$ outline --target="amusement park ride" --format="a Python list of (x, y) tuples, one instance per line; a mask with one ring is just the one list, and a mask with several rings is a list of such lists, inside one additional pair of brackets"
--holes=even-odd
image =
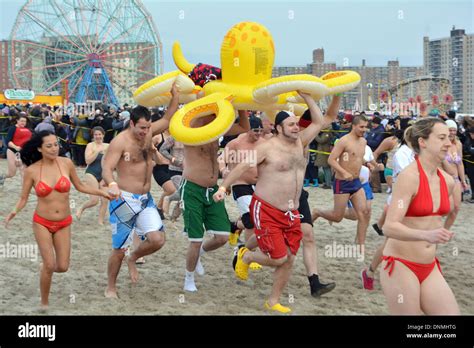
[(15, 88), (33, 90), (37, 94), (63, 94), (68, 101), (82, 103), (91, 100), (117, 105), (121, 102), (130, 100), (134, 90), (143, 83), (161, 73), (163, 69), (162, 46), (155, 26), (150, 15), (139, 0), (30, 0), (20, 9), (10, 36), (9, 59), (9, 72)]

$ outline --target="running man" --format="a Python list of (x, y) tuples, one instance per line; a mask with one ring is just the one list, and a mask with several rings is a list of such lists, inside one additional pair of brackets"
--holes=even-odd
[[(245, 241), (248, 241), (253, 234), (253, 223), (250, 217), (249, 206), (254, 191), (258, 176), (256, 164), (256, 147), (264, 142), (262, 121), (255, 116), (249, 118), (250, 127), (250, 131), (240, 135), (235, 139), (229, 142), (225, 148), (222, 156), (220, 156), (221, 161), (219, 165), (221, 173), (223, 178), (242, 161), (248, 161), (253, 162), (253, 166), (246, 172), (233, 184), (232, 189), (233, 197), (238, 206), (244, 231)], [(233, 234), (238, 238), (236, 233)], [(240, 228), (239, 223), (237, 226)]]
[[(168, 128), (170, 119), (178, 107), (179, 92), (174, 84), (171, 91), (172, 98), (166, 113), (162, 119), (152, 123), (150, 110), (142, 106), (135, 107), (131, 112), (129, 127), (117, 135), (112, 141), (104, 158), (102, 177), (109, 188), (109, 192), (115, 199), (110, 202), (110, 221), (112, 228), (112, 252), (108, 262), (108, 285), (104, 295), (109, 298), (117, 298), (116, 280), (127, 249), (132, 239), (132, 230), (146, 240), (137, 247), (127, 258), (127, 262), (132, 283), (138, 282), (138, 271), (135, 263), (138, 258), (154, 253), (165, 244), (165, 237), (163, 225), (150, 192), (153, 166), (152, 161), (155, 152), (152, 142), (152, 134), (159, 134)], [(117, 179), (113, 179), (113, 170), (117, 169)]]
[[(218, 159), (218, 151), (219, 147), (218, 140), (214, 142), (197, 146), (184, 145), (184, 160), (183, 181), (180, 189), (185, 231), (190, 242), (186, 257), (186, 270), (184, 286), (185, 291), (193, 292), (197, 291), (194, 278), (195, 271), (200, 275), (204, 275), (204, 269), (199, 258), (206, 252), (216, 250), (227, 242), (230, 232), (230, 224), (224, 202), (214, 202), (211, 195), (218, 190), (217, 182), (219, 173)], [(246, 111), (239, 111), (239, 122), (233, 125), (225, 135), (235, 135), (249, 131), (249, 121)], [(195, 127), (203, 127), (214, 119), (214, 114), (197, 119), (193, 125)], [(209, 233), (214, 237), (203, 242), (205, 229)]]
[[(300, 196), (298, 211), (304, 216), (301, 219), (301, 228), (303, 235), (302, 243), (303, 245), (303, 260), (310, 288), (310, 292), (313, 297), (318, 297), (333, 290), (336, 286), (336, 282), (331, 282), (326, 284), (321, 282), (319, 278), (317, 252), (313, 229), (313, 224), (308, 200), (309, 194), (303, 187)], [(337, 117), (340, 100), (340, 95), (334, 95), (327, 111), (324, 121), (323, 128), (327, 128), (331, 123), (335, 121)], [(310, 109), (307, 109), (299, 120), (300, 132), (312, 123), (312, 119)], [(305, 146), (305, 155), (308, 161), (309, 153), (309, 146)]]
[[(256, 262), (265, 266), (275, 267), (274, 278), (271, 295), (264, 305), (266, 309), (288, 314), (292, 309), (279, 303), (281, 294), (289, 279), (295, 257), (303, 237), (300, 220), (301, 216), (298, 210), (299, 201), (307, 162), (304, 149), (320, 131), (323, 126), (323, 118), (321, 112), (313, 99), (308, 94), (300, 93), (311, 111), (312, 123), (304, 130), (300, 132), (297, 117), (286, 111), (279, 112), (275, 119), (276, 135), (257, 147), (258, 180), (250, 207), (250, 213), (255, 225), (255, 233), (260, 251), (251, 251), (245, 247), (239, 249), (235, 272), (237, 277), (243, 280), (248, 279), (248, 270), (250, 262)], [(239, 178), (249, 169), (251, 164), (242, 162), (229, 173), (219, 189), (214, 195), (214, 201), (224, 201), (227, 188)]]
[(343, 219), (347, 204), (350, 199), (357, 215), (357, 229), (356, 242), (363, 250), (365, 242), (366, 233), (369, 222), (368, 215), (366, 197), (359, 178), (359, 174), (364, 160), (365, 149), (367, 142), (364, 138), (368, 122), (364, 116), (358, 115), (353, 118), (352, 123), (352, 130), (337, 142), (329, 157), (328, 162), (331, 167), (335, 170), (335, 179), (333, 183), (334, 199), (334, 207), (332, 211), (314, 209), (312, 214), (313, 222), (320, 217), (333, 222), (339, 222)]

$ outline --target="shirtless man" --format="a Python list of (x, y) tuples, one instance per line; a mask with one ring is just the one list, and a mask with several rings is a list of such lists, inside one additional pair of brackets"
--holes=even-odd
[(333, 183), (334, 199), (334, 207), (332, 211), (314, 209), (312, 215), (313, 221), (321, 217), (333, 222), (340, 222), (343, 218), (349, 198), (357, 215), (357, 228), (356, 243), (364, 248), (366, 232), (369, 223), (366, 198), (359, 177), (367, 142), (364, 138), (368, 122), (364, 116), (358, 115), (353, 118), (352, 123), (352, 129), (350, 133), (343, 137), (337, 142), (330, 155), (328, 161), (329, 165), (335, 170), (335, 179)]
[(263, 133), (263, 137), (264, 139), (268, 139), (272, 138), (273, 134), (272, 132), (273, 128), (273, 125), (270, 120), (266, 117), (262, 117)]
[[(279, 303), (280, 296), (289, 279), (295, 256), (298, 250), (303, 236), (300, 221), (301, 216), (298, 210), (299, 203), (307, 161), (304, 155), (304, 149), (319, 132), (323, 125), (323, 117), (318, 107), (310, 95), (300, 93), (311, 110), (312, 122), (306, 129), (300, 132), (297, 117), (286, 111), (279, 112), (275, 119), (276, 135), (257, 147), (258, 180), (250, 207), (250, 213), (255, 225), (255, 233), (260, 250), (252, 252), (248, 248), (244, 247), (239, 250), (235, 270), (236, 276), (243, 280), (248, 279), (248, 270), (250, 262), (256, 262), (262, 265), (275, 267), (274, 280), (271, 294), (264, 308), (282, 313), (288, 313), (292, 310)], [(224, 200), (227, 188), (245, 173), (250, 167), (249, 163), (242, 162), (229, 173), (214, 197), (216, 201)]]
[[(153, 155), (156, 153), (152, 144), (152, 136), (162, 132), (168, 128), (170, 119), (177, 109), (179, 94), (175, 85), (172, 86), (172, 99), (164, 117), (155, 122), (151, 123), (151, 114), (148, 109), (142, 106), (135, 107), (131, 112), (129, 127), (114, 138), (109, 147), (104, 159), (102, 175), (105, 182), (108, 186), (110, 195), (115, 199), (110, 202), (110, 222), (112, 226), (112, 252), (108, 262), (108, 285), (104, 295), (109, 298), (117, 298), (116, 280), (127, 249), (132, 239), (132, 231), (145, 240), (126, 258), (132, 283), (138, 282), (138, 272), (135, 263), (137, 259), (155, 252), (161, 248), (165, 242), (163, 225), (150, 192), (153, 167), (152, 163)], [(113, 172), (116, 168), (117, 174), (117, 180), (113, 176)]]
[[(248, 171), (243, 174), (232, 186), (233, 197), (237, 204), (240, 212), (242, 226), (236, 225), (244, 230), (245, 239), (247, 242), (253, 234), (253, 223), (250, 218), (249, 207), (252, 196), (253, 195), (258, 176), (256, 164), (256, 147), (264, 142), (262, 121), (256, 117), (250, 117), (250, 131), (229, 142), (225, 148), (219, 164), (219, 168), (223, 178), (242, 161), (248, 161), (253, 164)], [(255, 244), (252, 249), (258, 245)]]
[[(302, 244), (303, 260), (310, 288), (310, 292), (313, 297), (318, 297), (333, 290), (336, 285), (334, 282), (326, 283), (322, 283), (319, 278), (316, 242), (314, 235), (312, 218), (308, 200), (309, 198), (309, 194), (303, 187), (300, 195), (298, 211), (304, 216), (301, 219), (301, 228), (303, 235)], [(335, 121), (337, 117), (340, 100), (340, 95), (334, 95), (327, 111), (323, 127), (325, 128)], [(299, 120), (300, 132), (312, 123), (310, 109), (307, 109), (303, 114)], [(305, 156), (308, 163), (309, 159), (309, 146), (305, 146)]]
[[(193, 292), (197, 291), (194, 279), (194, 270), (200, 275), (205, 273), (199, 258), (206, 252), (217, 249), (227, 242), (230, 231), (230, 222), (223, 202), (214, 202), (211, 195), (218, 190), (217, 184), (219, 167), (218, 162), (218, 140), (214, 142), (197, 146), (184, 145), (184, 160), (183, 181), (180, 189), (185, 231), (190, 242), (186, 258), (186, 272), (184, 286), (185, 291)], [(225, 135), (235, 135), (249, 131), (249, 120), (245, 111), (239, 111), (239, 122), (231, 127)], [(201, 127), (214, 120), (214, 114), (200, 118), (192, 123), (192, 127)], [(213, 238), (207, 240), (203, 243), (205, 228), (209, 234), (213, 234)]]

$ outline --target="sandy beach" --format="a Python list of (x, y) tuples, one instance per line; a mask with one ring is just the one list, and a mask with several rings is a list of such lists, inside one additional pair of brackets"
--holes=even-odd
[[(75, 220), (72, 227), (72, 251), (70, 268), (66, 274), (54, 274), (50, 298), (50, 308), (47, 313), (53, 315), (256, 315), (267, 314), (263, 309), (263, 304), (269, 293), (272, 281), (272, 269), (268, 268), (251, 272), (247, 282), (238, 281), (232, 270), (233, 247), (228, 244), (214, 252), (205, 254), (202, 261), (207, 273), (202, 277), (196, 276), (197, 293), (186, 293), (182, 290), (185, 268), (185, 255), (188, 244), (187, 238), (182, 234), (183, 224), (182, 217), (175, 223), (165, 220), (167, 242), (160, 251), (146, 258), (146, 264), (139, 265), (140, 279), (137, 285), (131, 285), (127, 267), (123, 263), (118, 282), (119, 300), (106, 299), (103, 295), (107, 280), (106, 270), (108, 257), (111, 249), (111, 230), (109, 225), (99, 226), (97, 222), (98, 211), (97, 207), (85, 211), (80, 221)], [(318, 220), (313, 228), (318, 245), (319, 273), (322, 281), (333, 281), (337, 283), (336, 289), (320, 298), (311, 298), (303, 263), (302, 250), (298, 253), (292, 277), (282, 299), (282, 304), (291, 306), (295, 315), (384, 315), (389, 313), (377, 276), (374, 291), (370, 292), (363, 290), (359, 273), (369, 262), (376, 248), (384, 240), (369, 227), (367, 234), (366, 254), (364, 262), (357, 257), (331, 257), (334, 245), (353, 244), (356, 222), (347, 220), (331, 226), (325, 220)], [(33, 213), (36, 203), (36, 196), (32, 193), (26, 208), (13, 220), (7, 231), (2, 222), (19, 197), (21, 186), (20, 177), (18, 173), (14, 179), (7, 179), (4, 187), (0, 189), (0, 248), (0, 315), (39, 315), (39, 269), (40, 257), (20, 258), (6, 252), (9, 246), (28, 245), (32, 248), (36, 245), (31, 226)], [(452, 229), (456, 234), (453, 241), (440, 247), (437, 254), (442, 266), (443, 273), (457, 300), (462, 314), (474, 314), (473, 270), (474, 250), (474, 204), (462, 203), (461, 210)], [(333, 203), (332, 190), (309, 187), (310, 207), (331, 207)], [(371, 224), (375, 222), (381, 212), (387, 194), (375, 194)], [(71, 189), (71, 204), (73, 211), (87, 200), (87, 196)], [(236, 205), (229, 196), (226, 205), (230, 218), (235, 220), (239, 214)], [(161, 188), (153, 181), (152, 192), (157, 202), (161, 194)], [(6, 172), (6, 160), (0, 159), (0, 172)], [(85, 171), (78, 168), (79, 175), (82, 179)]]

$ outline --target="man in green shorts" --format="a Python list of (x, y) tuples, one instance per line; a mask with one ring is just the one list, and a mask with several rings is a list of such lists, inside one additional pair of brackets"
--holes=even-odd
[[(217, 158), (219, 146), (217, 141), (207, 144), (195, 146), (184, 146), (184, 159), (183, 182), (180, 189), (185, 231), (190, 242), (186, 258), (186, 272), (184, 290), (192, 292), (197, 291), (194, 279), (195, 270), (200, 276), (205, 273), (199, 258), (205, 253), (216, 249), (222, 246), (227, 242), (230, 231), (230, 222), (223, 202), (215, 203), (212, 197), (218, 189), (217, 183), (219, 170)], [(239, 122), (232, 126), (226, 135), (234, 135), (247, 132), (250, 128), (248, 117), (245, 111), (239, 111)], [(195, 127), (202, 127), (214, 119), (213, 115), (202, 117), (196, 121)], [(204, 231), (214, 235), (203, 243)]]

